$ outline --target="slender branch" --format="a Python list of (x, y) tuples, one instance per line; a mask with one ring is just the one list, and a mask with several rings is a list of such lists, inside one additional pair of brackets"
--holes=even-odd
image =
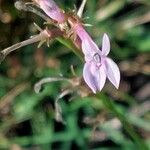
[(68, 89), (66, 90), (61, 93), (60, 92), (60, 96), (59, 94), (55, 101), (55, 117), (56, 121), (60, 122), (65, 123), (62, 116), (62, 109), (58, 102), (60, 101), (58, 100), (60, 100), (65, 96), (73, 92), (71, 89)]
[(144, 14), (140, 16), (139, 16), (129, 19), (126, 20), (121, 22), (119, 25), (120, 28), (121, 26), (121, 29), (128, 30), (130, 28), (132, 28), (139, 25), (150, 22), (150, 12)]
[(4, 60), (7, 55), (13, 51), (25, 46), (39, 41), (41, 39), (39, 37), (42, 35), (37, 35), (35, 36), (30, 39), (20, 42), (9, 47), (5, 49), (0, 52), (0, 63)]
[(50, 31), (51, 30), (44, 29), (46, 30), (43, 30), (40, 34), (33, 36), (29, 39), (26, 40), (13, 45), (1, 51), (0, 52), (0, 63), (4, 60), (7, 55), (13, 51), (25, 46), (31, 44), (41, 41), (46, 41), (46, 40), (55, 38), (61, 36), (63, 33), (58, 29), (54, 29)]
[(40, 80), (40, 81), (35, 84), (34, 89), (36, 93), (39, 93), (43, 84), (48, 83), (59, 81), (68, 81), (70, 83), (72, 82), (68, 79), (63, 77), (46, 77), (48, 78), (44, 78)]
[(15, 97), (25, 90), (26, 89), (30, 87), (29, 83), (22, 83), (18, 85), (13, 89), (9, 92), (3, 97), (0, 99), (0, 110), (1, 110), (11, 103)]

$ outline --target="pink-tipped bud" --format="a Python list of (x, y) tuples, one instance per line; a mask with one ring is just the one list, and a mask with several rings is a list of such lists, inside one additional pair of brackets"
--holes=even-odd
[(59, 23), (63, 23), (65, 20), (65, 14), (63, 12), (57, 5), (53, 0), (34, 0), (46, 14), (51, 18)]

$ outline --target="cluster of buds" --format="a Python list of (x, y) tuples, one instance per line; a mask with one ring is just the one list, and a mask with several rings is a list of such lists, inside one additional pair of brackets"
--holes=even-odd
[(89, 35), (84, 28), (83, 24), (79, 20), (77, 16), (76, 17), (72, 16), (69, 16), (62, 11), (56, 4), (53, 0), (34, 0), (39, 6), (50, 18), (55, 20), (59, 24), (64, 24), (67, 22), (71, 28), (72, 31), (74, 35), (77, 35), (81, 42), (81, 48), (84, 55), (85, 61), (85, 63), (83, 71), (83, 77), (88, 86), (89, 86), (94, 93), (98, 92), (96, 91), (101, 91), (105, 83), (107, 77), (116, 88), (120, 87), (119, 86), (120, 78), (120, 72), (118, 67), (116, 63), (111, 59), (107, 57), (110, 51), (110, 43), (108, 35), (105, 33), (102, 40), (102, 50), (100, 50), (96, 44)]

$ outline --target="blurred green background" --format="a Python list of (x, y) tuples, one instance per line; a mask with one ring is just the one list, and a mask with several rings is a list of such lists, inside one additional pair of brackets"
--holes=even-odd
[[(59, 123), (55, 119), (55, 111), (54, 102), (57, 96), (61, 93), (62, 89), (68, 88), (68, 84), (62, 81), (57, 83), (45, 84), (42, 93), (36, 94), (33, 89), (35, 83), (45, 77), (57, 77), (61, 75), (68, 78), (73, 77), (70, 67), (72, 64), (77, 75), (81, 77), (82, 73), (83, 64), (80, 60), (71, 50), (54, 40), (48, 49), (45, 45), (38, 49), (36, 44), (30, 45), (20, 49), (10, 54), (0, 65), (0, 150), (6, 149), (15, 150), (67, 150), (74, 149), (115, 150), (121, 150), (146, 149), (150, 148), (149, 137), (150, 139), (150, 79), (150, 52), (150, 0), (88, 0), (83, 17), (89, 17), (85, 22), (94, 25), (91, 27), (87, 27), (87, 29), (98, 45), (101, 46), (102, 35), (106, 32), (111, 38), (111, 50), (110, 57), (118, 64), (121, 71), (121, 83), (118, 91), (108, 82), (102, 92), (95, 96), (86, 97), (82, 98), (76, 94), (79, 89), (75, 89), (73, 94), (66, 95), (60, 102), (62, 110), (62, 115), (66, 124)], [(1, 50), (23, 40), (28, 39), (29, 37), (38, 33), (34, 27), (33, 22), (37, 23), (40, 27), (44, 28), (43, 20), (34, 14), (17, 10), (14, 6), (14, 1), (4, 0), (0, 0), (0, 48)], [(75, 4), (79, 8), (81, 0), (57, 0), (58, 4), (67, 11), (73, 10)]]

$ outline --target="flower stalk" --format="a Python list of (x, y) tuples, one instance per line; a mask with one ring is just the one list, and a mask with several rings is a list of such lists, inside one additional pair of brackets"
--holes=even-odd
[(5, 57), (13, 51), (14, 51), (22, 47), (38, 42), (43, 41), (45, 42), (50, 39), (53, 39), (62, 35), (63, 33), (58, 29), (54, 29), (50, 31), (51, 30), (46, 29), (42, 31), (37, 35), (33, 36), (29, 39), (26, 40), (15, 44), (1, 51), (0, 52), (0, 64), (5, 58)]

